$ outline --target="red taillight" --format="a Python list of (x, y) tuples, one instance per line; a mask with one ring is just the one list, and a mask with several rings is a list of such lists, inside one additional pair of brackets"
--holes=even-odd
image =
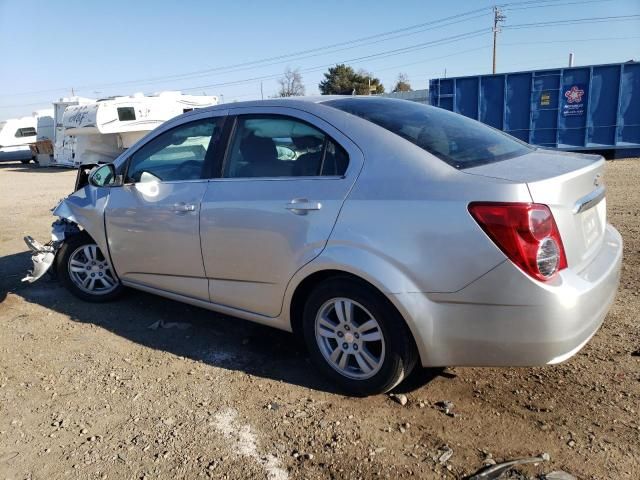
[(474, 202), (469, 205), (469, 212), (487, 234), (507, 256), (513, 262), (528, 274), (536, 279), (544, 281), (551, 280), (559, 270), (568, 267), (563, 245), (556, 223), (550, 210), (546, 205), (531, 203), (512, 203)]

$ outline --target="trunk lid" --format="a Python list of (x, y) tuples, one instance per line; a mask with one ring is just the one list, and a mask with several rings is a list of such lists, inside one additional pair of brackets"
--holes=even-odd
[(569, 267), (579, 272), (590, 263), (602, 246), (606, 224), (606, 207), (605, 188), (603, 178), (605, 161), (601, 156), (552, 151), (539, 149), (529, 154), (507, 160), (463, 170), (465, 173), (503, 179), (519, 183), (526, 183), (531, 195), (533, 202), (547, 205), (552, 211), (563, 242)]

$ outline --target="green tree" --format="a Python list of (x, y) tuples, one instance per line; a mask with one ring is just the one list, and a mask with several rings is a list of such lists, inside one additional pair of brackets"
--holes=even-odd
[(410, 85), (408, 77), (405, 73), (400, 73), (397, 80), (396, 84), (393, 90), (393, 92), (407, 92), (412, 91), (411, 85)]
[(357, 74), (359, 78), (359, 87), (357, 93), (358, 95), (379, 94), (384, 93), (385, 90), (383, 85), (380, 80), (371, 73), (365, 70), (360, 70)]
[[(354, 93), (358, 95), (367, 95), (370, 93), (384, 93), (384, 87), (378, 78), (363, 70), (357, 72), (350, 66), (343, 64), (339, 64), (334, 67), (330, 67), (328, 72), (324, 73), (324, 78), (319, 85), (319, 89), (322, 94), (329, 95), (334, 94), (345, 95), (349, 95)], [(369, 81), (371, 86), (371, 92), (369, 92)]]

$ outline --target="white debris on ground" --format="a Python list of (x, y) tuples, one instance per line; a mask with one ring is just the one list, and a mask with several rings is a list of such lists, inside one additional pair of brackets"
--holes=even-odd
[(216, 414), (214, 425), (227, 439), (231, 441), (231, 447), (240, 455), (245, 456), (250, 458), (263, 467), (269, 480), (286, 480), (289, 478), (287, 472), (281, 468), (279, 460), (273, 454), (262, 455), (258, 454), (257, 438), (250, 425), (242, 424), (237, 421), (237, 411), (230, 408), (220, 413)]

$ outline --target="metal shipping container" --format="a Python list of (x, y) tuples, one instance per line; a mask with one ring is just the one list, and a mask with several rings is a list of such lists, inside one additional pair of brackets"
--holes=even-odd
[(620, 64), (610, 64), (508, 73), (503, 74), (434, 79), (430, 81), (430, 103), (475, 119), (504, 131), (531, 144), (568, 150), (603, 150), (629, 148), (640, 148), (640, 62), (628, 62)]

